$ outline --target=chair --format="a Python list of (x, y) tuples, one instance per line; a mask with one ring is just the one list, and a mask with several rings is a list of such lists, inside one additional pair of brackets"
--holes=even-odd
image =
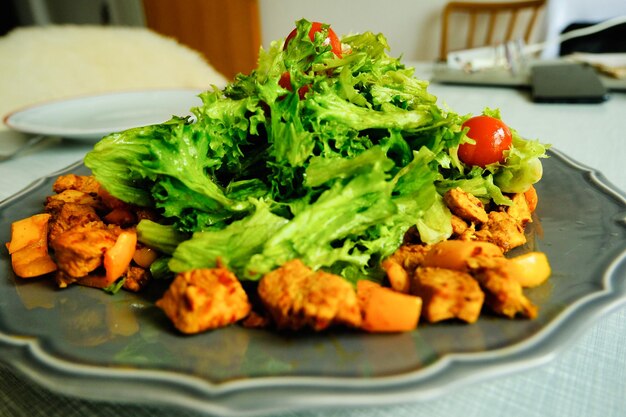
[[(442, 26), (440, 52), (440, 60), (445, 62), (448, 52), (455, 49), (465, 49), (483, 46), (488, 46), (506, 42), (514, 39), (514, 35), (522, 28), (524, 41), (528, 43), (539, 14), (545, 5), (546, 0), (528, 0), (526, 1), (504, 2), (450, 2), (445, 6), (442, 17)], [(465, 15), (469, 19), (465, 44), (459, 48), (451, 48), (449, 34), (451, 26), (452, 15)], [(476, 42), (479, 19), (487, 19), (486, 33), (482, 42)], [(496, 29), (500, 27), (504, 22), (504, 37), (496, 37)], [(518, 19), (523, 14), (528, 15), (526, 19)], [(505, 19), (507, 14), (509, 20)]]

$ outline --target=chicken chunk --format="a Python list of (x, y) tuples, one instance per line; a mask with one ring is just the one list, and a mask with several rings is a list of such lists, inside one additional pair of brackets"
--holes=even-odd
[(411, 292), (423, 300), (422, 315), (430, 323), (456, 318), (472, 324), (479, 318), (485, 297), (476, 280), (464, 272), (434, 267), (420, 267), (416, 270), (412, 286)]
[(526, 239), (523, 226), (519, 223), (512, 216), (505, 212), (491, 211), (488, 216), (489, 220), (474, 234), (475, 240), (491, 242), (495, 244), (501, 248), (505, 252), (522, 245), (526, 243)]
[(382, 262), (382, 267), (386, 272), (391, 287), (398, 292), (408, 293), (410, 289), (410, 282), (415, 269), (420, 265), (429, 249), (427, 245), (403, 245), (393, 254)]
[(512, 205), (506, 208), (506, 213), (510, 215), (514, 220), (522, 226), (520, 227), (525, 227), (527, 223), (532, 222), (532, 214), (526, 198), (523, 193), (518, 193), (513, 195), (511, 199), (513, 203)]
[(53, 185), (53, 191), (56, 193), (61, 193), (66, 190), (77, 190), (88, 194), (97, 195), (100, 187), (100, 185), (94, 176), (81, 176), (73, 174), (68, 174), (66, 175), (62, 175), (58, 177)]
[(359, 328), (362, 319), (356, 293), (351, 284), (339, 276), (320, 271), (316, 272), (307, 267), (299, 260), (292, 260), (275, 270), (265, 275), (261, 280), (258, 287), (258, 293), (262, 302), (276, 326), (280, 329), (286, 329), (297, 330), (308, 326), (317, 331), (323, 330), (334, 324), (341, 324)]
[(177, 329), (183, 333), (191, 334), (226, 326), (245, 318), (249, 314), (251, 307), (248, 298), (240, 283), (234, 274), (225, 268), (216, 268), (212, 269), (197, 269), (178, 274), (162, 298), (157, 301), (156, 305), (162, 309)]
[(113, 230), (106, 227), (102, 222), (93, 222), (78, 226), (64, 232), (54, 239), (51, 243), (59, 269), (60, 270), (71, 277), (83, 277), (102, 265), (103, 254), (115, 244), (118, 234)]
[(470, 227), (464, 220), (459, 217), (455, 215), (452, 215), (451, 219), (452, 231), (453, 235), (460, 236), (464, 234)]
[(468, 266), (472, 274), (486, 293), (485, 303), (490, 309), (496, 313), (512, 318), (518, 315), (532, 319), (537, 316), (537, 307), (523, 294), (522, 287), (516, 278), (511, 274), (511, 270), (507, 267), (505, 258), (492, 258), (479, 256), (468, 261)]
[(488, 219), (483, 203), (473, 195), (464, 191), (459, 188), (455, 188), (448, 191), (444, 194), (444, 201), (453, 214), (471, 223), (478, 224), (485, 223)]
[(88, 223), (101, 221), (95, 210), (92, 206), (82, 204), (70, 203), (64, 203), (58, 210), (51, 219), (50, 224), (50, 229), (48, 237), (50, 243), (60, 235), (73, 227), (84, 225)]
[(84, 205), (92, 207), (97, 210), (101, 210), (103, 207), (99, 198), (92, 195), (91, 194), (76, 190), (69, 189), (57, 194), (55, 194), (47, 197), (45, 205), (45, 211), (54, 215), (56, 213), (61, 209), (64, 204), (71, 203)]
[(148, 270), (137, 266), (131, 265), (125, 275), (125, 278), (123, 286), (124, 289), (134, 292), (138, 292), (146, 286), (150, 280), (151, 276)]

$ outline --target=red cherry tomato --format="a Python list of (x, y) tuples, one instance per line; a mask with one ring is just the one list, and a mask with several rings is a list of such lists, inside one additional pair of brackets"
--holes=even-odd
[(469, 165), (476, 165), (484, 168), (487, 165), (497, 162), (503, 163), (505, 158), (503, 152), (511, 147), (512, 137), (510, 130), (507, 125), (500, 120), (489, 116), (482, 115), (473, 117), (467, 120), (462, 126), (469, 129), (467, 136), (475, 141), (476, 144), (464, 143), (459, 146), (458, 155), (461, 161)]
[[(290, 91), (292, 91), (291, 79), (290, 74), (289, 72), (284, 72), (281, 76), (278, 83), (281, 87)], [(298, 89), (299, 99), (303, 99), (306, 94), (309, 90), (309, 87), (310, 86), (306, 85), (301, 87)]]
[[(341, 58), (342, 54), (342, 50), (341, 43), (338, 37), (334, 31), (329, 27), (327, 29), (327, 36), (324, 42), (325, 45), (330, 45), (332, 51), (337, 57)], [(318, 22), (312, 22), (312, 26), (309, 32), (309, 37), (312, 42), (315, 38), (315, 33), (322, 31), (322, 23)], [(297, 29), (293, 29), (286, 38), (283, 49), (285, 49), (290, 41), (295, 37), (297, 33)]]

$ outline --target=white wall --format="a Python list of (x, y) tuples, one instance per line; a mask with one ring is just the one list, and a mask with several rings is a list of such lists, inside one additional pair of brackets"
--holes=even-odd
[(272, 40), (283, 38), (292, 30), (295, 21), (304, 18), (311, 21), (319, 21), (330, 24), (338, 35), (368, 31), (385, 34), (393, 56), (403, 55), (406, 60), (434, 60), (438, 57), (441, 11), (448, 0), (259, 0), (262, 42), (266, 49)]

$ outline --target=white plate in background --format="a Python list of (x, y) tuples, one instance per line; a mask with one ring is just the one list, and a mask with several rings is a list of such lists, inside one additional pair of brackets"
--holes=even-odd
[(135, 127), (162, 123), (174, 116), (189, 116), (191, 108), (203, 104), (198, 96), (203, 91), (196, 89), (165, 89), (156, 90), (129, 91), (78, 97), (69, 99), (57, 100), (27, 107), (8, 114), (4, 119), (4, 123), (10, 128), (20, 132), (94, 141), (110, 133), (121, 131)]

